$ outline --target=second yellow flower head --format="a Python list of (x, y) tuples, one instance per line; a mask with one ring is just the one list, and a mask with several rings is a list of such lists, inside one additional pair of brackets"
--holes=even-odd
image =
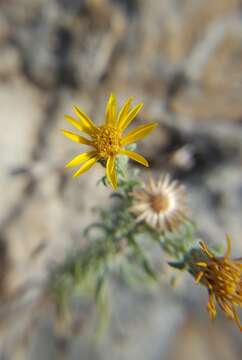
[(209, 297), (207, 308), (211, 319), (215, 318), (217, 313), (216, 306), (216, 302), (229, 318), (235, 321), (241, 331), (242, 331), (242, 325), (238, 313), (238, 307), (242, 307), (242, 267), (241, 258), (235, 259), (230, 259), (231, 251), (231, 238), (227, 234), (227, 250), (223, 257), (219, 257), (214, 255), (204, 242), (200, 242), (200, 254), (196, 256), (196, 260), (190, 262), (189, 271), (194, 276), (197, 283), (201, 283), (208, 289)]
[(117, 104), (115, 96), (111, 94), (106, 107), (106, 118), (104, 123), (98, 126), (94, 124), (90, 118), (76, 106), (74, 106), (74, 110), (78, 118), (78, 120), (68, 115), (64, 116), (72, 125), (80, 131), (85, 133), (89, 138), (84, 137), (66, 130), (62, 130), (63, 134), (72, 140), (81, 144), (87, 145), (93, 148), (93, 150), (79, 154), (66, 164), (66, 167), (76, 166), (82, 164), (80, 168), (74, 173), (74, 177), (81, 175), (93, 166), (98, 161), (102, 159), (106, 161), (106, 175), (112, 187), (116, 189), (118, 185), (115, 164), (115, 159), (117, 155), (125, 155), (145, 166), (149, 166), (147, 160), (142, 156), (134, 151), (126, 150), (124, 147), (143, 138), (151, 132), (157, 125), (157, 123), (151, 123), (137, 127), (125, 135), (123, 133), (137, 115), (143, 105), (142, 103), (137, 104), (132, 110), (131, 107), (132, 98), (129, 98), (125, 103), (119, 112), (117, 112)]

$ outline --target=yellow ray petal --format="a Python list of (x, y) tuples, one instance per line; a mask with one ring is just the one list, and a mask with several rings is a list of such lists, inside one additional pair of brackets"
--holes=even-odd
[(76, 177), (82, 174), (88, 170), (99, 160), (99, 156), (95, 156), (91, 158), (84, 163), (78, 171), (73, 174), (73, 177)]
[(204, 274), (204, 273), (205, 272), (201, 271), (196, 275), (195, 280), (195, 282), (196, 284), (200, 283), (201, 280)]
[(135, 118), (140, 111), (142, 109), (143, 105), (142, 103), (138, 103), (127, 115), (128, 116), (123, 116), (123, 118), (119, 125), (119, 129), (122, 131), (126, 129), (128, 126)]
[(121, 149), (119, 153), (127, 156), (133, 160), (147, 167), (149, 166), (148, 162), (144, 157), (137, 153), (136, 152), (127, 150)]
[(62, 129), (61, 130), (61, 131), (63, 134), (64, 135), (73, 141), (77, 142), (81, 144), (90, 145), (92, 145), (92, 142), (89, 140), (81, 136), (69, 131)]
[(217, 313), (215, 303), (215, 297), (213, 292), (209, 293), (209, 300), (207, 306), (208, 311), (209, 315), (212, 320), (215, 319)]
[(85, 128), (88, 128), (91, 132), (95, 131), (96, 127), (90, 118), (82, 111), (81, 110), (79, 107), (75, 106), (74, 105), (74, 110), (76, 114), (80, 119)]
[(212, 252), (211, 252), (207, 246), (204, 241), (200, 241), (199, 244), (199, 245), (202, 251), (203, 250), (211, 260), (212, 258), (213, 260), (214, 256)]
[(122, 141), (122, 145), (127, 145), (143, 138), (149, 134), (158, 124), (156, 123), (149, 123), (151, 124), (143, 125), (137, 127), (126, 135), (126, 136), (123, 137)]
[(83, 132), (84, 132), (90, 135), (93, 133), (86, 127), (77, 120), (68, 115), (65, 115), (64, 118), (80, 131)]
[(123, 121), (124, 121), (127, 114), (130, 108), (131, 104), (133, 100), (133, 97), (129, 97), (127, 101), (125, 102), (118, 115), (117, 125), (118, 127), (118, 129)]
[(224, 256), (225, 258), (229, 258), (231, 254), (231, 244), (232, 240), (230, 235), (228, 233), (226, 236), (227, 245), (227, 249), (226, 252)]
[(109, 157), (107, 161), (106, 170), (106, 174), (109, 182), (113, 188), (113, 189), (117, 189), (117, 179), (115, 165), (115, 157)]
[(66, 168), (79, 165), (80, 163), (85, 161), (91, 158), (97, 154), (97, 152), (95, 151), (88, 151), (90, 152), (85, 152), (81, 154), (80, 154), (75, 157), (69, 162), (64, 166), (68, 167)]
[(115, 95), (113, 94), (111, 94), (108, 101), (106, 108), (106, 124), (115, 125), (116, 121), (116, 107), (117, 107)]

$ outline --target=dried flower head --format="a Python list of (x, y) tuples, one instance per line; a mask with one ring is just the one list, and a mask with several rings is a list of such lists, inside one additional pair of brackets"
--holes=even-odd
[(137, 104), (132, 110), (131, 107), (132, 98), (129, 98), (119, 112), (117, 112), (117, 104), (115, 96), (111, 94), (106, 107), (106, 117), (104, 123), (98, 126), (94, 124), (90, 118), (76, 106), (74, 106), (74, 110), (78, 118), (78, 120), (68, 115), (64, 116), (70, 123), (80, 131), (85, 133), (89, 138), (81, 136), (66, 130), (62, 130), (63, 134), (72, 140), (81, 144), (87, 145), (93, 148), (93, 150), (79, 154), (66, 165), (66, 167), (70, 167), (79, 165), (82, 163), (84, 164), (74, 173), (74, 177), (81, 175), (94, 165), (98, 160), (106, 160), (106, 174), (109, 181), (113, 188), (117, 188), (117, 179), (115, 165), (115, 160), (117, 155), (125, 155), (145, 166), (149, 166), (147, 160), (142, 156), (133, 151), (124, 149), (124, 147), (141, 139), (147, 135), (156, 127), (157, 123), (151, 123), (137, 127), (125, 135), (123, 134), (126, 129), (131, 123), (141, 109), (143, 105), (142, 103)]
[(144, 221), (152, 227), (160, 231), (174, 231), (187, 219), (188, 209), (186, 205), (185, 187), (176, 181), (172, 181), (168, 175), (163, 175), (156, 183), (152, 177), (149, 180), (147, 184), (143, 184), (143, 187), (132, 192), (131, 194), (134, 200), (134, 204), (130, 208), (133, 214), (137, 217), (136, 221), (139, 222)]
[(227, 251), (223, 257), (216, 257), (208, 248), (204, 242), (200, 242), (200, 251), (196, 257), (196, 261), (190, 264), (190, 271), (195, 278), (196, 283), (200, 283), (207, 287), (209, 296), (207, 308), (211, 319), (215, 319), (217, 312), (215, 302), (215, 300), (220, 307), (230, 319), (234, 320), (242, 332), (242, 326), (237, 311), (237, 307), (242, 305), (242, 259), (230, 259), (231, 251), (231, 240), (229, 236), (227, 236)]

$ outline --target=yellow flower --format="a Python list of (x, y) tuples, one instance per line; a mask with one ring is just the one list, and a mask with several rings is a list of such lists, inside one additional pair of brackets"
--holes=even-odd
[(148, 166), (147, 160), (142, 156), (134, 151), (126, 150), (124, 147), (143, 138), (151, 132), (157, 125), (157, 123), (151, 123), (139, 126), (124, 135), (124, 132), (134, 119), (143, 106), (142, 102), (138, 104), (132, 109), (130, 109), (132, 100), (130, 96), (118, 113), (117, 111), (117, 104), (115, 96), (111, 94), (106, 107), (106, 116), (104, 124), (98, 126), (94, 124), (90, 118), (76, 106), (74, 106), (74, 110), (78, 118), (78, 120), (66, 114), (64, 118), (80, 131), (85, 133), (88, 137), (88, 138), (82, 136), (66, 130), (62, 130), (63, 134), (72, 140), (81, 144), (87, 145), (93, 148), (93, 150), (79, 154), (68, 163), (67, 162), (66, 167), (70, 167), (79, 165), (83, 163), (81, 167), (74, 173), (74, 177), (81, 175), (93, 166), (98, 160), (106, 160), (106, 175), (112, 187), (115, 189), (117, 188), (117, 178), (115, 164), (116, 155), (125, 155), (143, 165)]
[(209, 299), (207, 307), (211, 319), (215, 319), (217, 312), (215, 302), (215, 300), (222, 310), (224, 311), (228, 318), (233, 319), (242, 332), (242, 325), (238, 316), (237, 307), (242, 307), (242, 259), (230, 259), (231, 251), (231, 240), (229, 236), (227, 236), (227, 251), (223, 257), (216, 257), (207, 247), (204, 242), (200, 242), (200, 246), (201, 254), (196, 258), (196, 262), (191, 266), (190, 270), (195, 278), (196, 283), (201, 283), (208, 289)]

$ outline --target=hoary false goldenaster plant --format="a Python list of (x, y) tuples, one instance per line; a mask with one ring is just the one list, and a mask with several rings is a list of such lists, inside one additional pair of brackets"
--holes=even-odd
[(63, 134), (70, 139), (80, 144), (87, 145), (93, 148), (93, 150), (79, 154), (66, 164), (66, 167), (72, 167), (82, 164), (80, 168), (74, 173), (73, 177), (79, 176), (91, 168), (98, 160), (105, 160), (106, 164), (106, 175), (111, 186), (116, 189), (118, 185), (115, 163), (117, 155), (125, 155), (143, 165), (147, 167), (148, 163), (146, 159), (136, 152), (125, 149), (126, 146), (143, 138), (151, 132), (157, 125), (155, 122), (144, 125), (140, 125), (124, 135), (124, 132), (135, 118), (143, 105), (142, 103), (137, 104), (132, 110), (131, 107), (132, 98), (130, 96), (118, 113), (117, 110), (117, 103), (115, 95), (111, 94), (106, 107), (106, 115), (104, 123), (100, 125), (95, 125), (88, 116), (76, 106), (73, 107), (78, 120), (66, 114), (64, 118), (80, 131), (85, 133), (90, 138), (87, 138), (66, 130), (62, 130)]

